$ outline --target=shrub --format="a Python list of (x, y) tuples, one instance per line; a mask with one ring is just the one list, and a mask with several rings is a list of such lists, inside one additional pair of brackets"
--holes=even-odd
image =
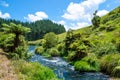
[(15, 60), (19, 60), (20, 58), (18, 54), (14, 53), (10, 53), (6, 56), (9, 58)]
[(68, 54), (68, 59), (69, 61), (73, 61), (74, 60), (75, 52), (76, 51), (69, 51)]
[(109, 32), (109, 31), (113, 31), (115, 28), (116, 27), (110, 25), (106, 27), (106, 31)]
[(65, 45), (64, 43), (61, 43), (56, 46), (58, 51), (60, 52), (60, 56), (63, 56), (64, 55), (64, 51)]
[(108, 54), (117, 53), (118, 53), (116, 45), (110, 42), (104, 42), (100, 41), (102, 42), (98, 42), (94, 45), (92, 45), (94, 46), (90, 48), (90, 52), (95, 53), (99, 59), (101, 56)]
[(117, 77), (119, 77), (120, 79), (120, 66), (118, 66), (114, 68), (112, 74), (112, 76)]
[(76, 50), (79, 45), (79, 42), (77, 41), (74, 42), (70, 44), (70, 49), (72, 50)]
[(52, 48), (47, 52), (53, 57), (59, 56), (59, 52), (56, 48)]
[[(118, 66), (118, 63), (120, 59), (120, 55), (118, 54), (109, 54), (104, 56), (100, 59), (100, 63), (101, 71), (106, 73), (107, 74), (111, 75), (114, 74), (116, 69), (114, 68)], [(113, 72), (114, 72), (114, 73), (113, 74)]]
[(27, 46), (19, 46), (15, 49), (15, 53), (18, 54), (20, 59), (24, 59), (27, 58)]
[(35, 53), (29, 53), (28, 52), (27, 57), (26, 59), (30, 59), (34, 54)]
[(75, 70), (77, 70), (81, 72), (90, 71), (90, 66), (87, 62), (83, 61), (77, 61), (76, 63), (75, 61), (74, 67), (75, 65)]
[(17, 60), (19, 61), (14, 61), (12, 62), (15, 72), (18, 76), (20, 80), (57, 80), (56, 76), (55, 75), (52, 70), (39, 64), (38, 62), (26, 62), (22, 60)]
[(44, 52), (44, 48), (41, 46), (40, 46), (35, 49), (35, 53), (40, 54), (40, 55)]
[(56, 43), (57, 45), (58, 39), (58, 38), (55, 33), (51, 32), (46, 34), (45, 33), (44, 40), (45, 40), (43, 44), (46, 49), (49, 48), (55, 47)]
[(107, 28), (103, 25), (102, 24), (99, 28), (100, 31), (105, 30)]
[(0, 46), (4, 51), (9, 52), (10, 51), (12, 46), (13, 46), (14, 35), (12, 34), (4, 34), (0, 35)]
[(100, 70), (100, 66), (98, 61), (95, 55), (91, 53), (89, 53), (88, 56), (85, 57), (79, 61), (76, 62), (75, 65), (74, 65), (76, 70), (81, 71), (99, 71)]

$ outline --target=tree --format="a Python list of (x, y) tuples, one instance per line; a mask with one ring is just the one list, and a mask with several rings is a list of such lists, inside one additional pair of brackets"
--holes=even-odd
[(44, 44), (43, 44), (46, 49), (49, 48), (50, 48), (54, 47), (57, 43), (58, 39), (55, 33), (52, 32), (45, 34), (44, 38), (45, 42)]
[(94, 27), (99, 27), (100, 21), (100, 17), (96, 15), (97, 13), (97, 9), (94, 14), (93, 12), (93, 14), (94, 16), (92, 20), (92, 23)]
[(10, 52), (14, 52), (16, 48), (22, 44), (21, 41), (20, 37), (23, 35), (24, 35), (29, 32), (30, 32), (30, 29), (22, 26), (21, 24), (15, 25), (17, 24), (11, 23), (9, 24), (11, 25), (3, 24), (3, 25), (2, 29), (5, 34), (13, 34), (14, 36), (13, 45), (10, 51)]
[(16, 24), (16, 25), (20, 24), (31, 29), (31, 32), (25, 35), (26, 39), (29, 40), (35, 40), (42, 39), (46, 33), (53, 32), (56, 34), (59, 34), (65, 32), (65, 29), (63, 25), (55, 23), (50, 20), (40, 20), (33, 22), (21, 22), (17, 20), (11, 19), (4, 19), (0, 18), (0, 28), (1, 28), (3, 23), (8, 24), (12, 23), (11, 22)]

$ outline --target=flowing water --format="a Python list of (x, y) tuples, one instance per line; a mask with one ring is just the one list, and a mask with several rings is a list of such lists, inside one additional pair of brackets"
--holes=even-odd
[[(80, 73), (74, 70), (74, 67), (68, 64), (68, 62), (67, 62), (61, 58), (59, 57), (54, 57), (50, 59), (48, 59), (42, 56), (35, 54), (34, 55), (30, 60), (30, 61), (34, 62), (38, 62), (45, 66), (46, 66), (52, 69), (57, 76), (59, 78), (63, 80), (109, 80), (109, 76), (103, 74), (98, 72), (92, 73), (93, 72), (87, 73), (89, 72), (84, 72)], [(29, 52), (33, 52), (34, 53), (35, 46), (30, 46), (29, 48)]]

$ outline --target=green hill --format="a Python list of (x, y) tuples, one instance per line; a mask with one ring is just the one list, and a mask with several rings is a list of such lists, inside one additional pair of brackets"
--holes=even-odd
[(27, 27), (31, 29), (31, 32), (25, 35), (26, 39), (29, 40), (33, 40), (42, 39), (45, 34), (50, 32), (54, 32), (55, 34), (59, 34), (65, 32), (65, 29), (63, 25), (55, 23), (50, 20), (40, 20), (33, 22), (22, 22), (17, 20), (11, 19), (4, 19), (0, 18), (0, 31), (2, 31), (1, 28), (3, 23), (9, 24), (12, 23), (18, 24), (22, 24), (22, 26)]
[[(110, 12), (106, 15), (100, 18), (100, 22), (99, 27), (95, 27), (92, 25), (91, 25), (87, 27), (76, 30), (70, 30), (64, 33), (55, 36), (58, 36), (58, 43), (53, 46), (48, 48), (48, 46), (54, 44), (54, 39), (52, 38), (53, 41), (49, 41), (51, 40), (51, 37), (49, 36), (41, 40), (35, 41), (34, 44), (40, 44), (40, 48), (39, 46), (36, 50), (36, 53), (46, 56), (59, 56), (59, 55), (65, 59), (71, 64), (74, 65), (75, 69), (76, 70), (81, 72), (88, 71), (86, 72), (91, 72), (100, 71), (105, 73), (111, 76), (116, 77), (120, 77), (120, 6)], [(48, 43), (50, 44), (48, 45), (45, 44)], [(49, 35), (50, 35), (50, 33), (46, 34)], [(31, 43), (33, 43), (32, 41)]]
[[(54, 46), (51, 48), (46, 48), (46, 47), (45, 43), (47, 42), (46, 39), (44, 39), (36, 41), (36, 43), (40, 43), (41, 45), (42, 46), (38, 48), (37, 47), (36, 52), (41, 54), (44, 55), (49, 55), (52, 53), (51, 57), (52, 56), (55, 55), (59, 55), (63, 57), (67, 60), (73, 65), (75, 66), (75, 70), (77, 70), (81, 72), (85, 71), (89, 72), (87, 71), (101, 71), (111, 76), (116, 77), (120, 77), (120, 6), (110, 12), (106, 15), (100, 18), (100, 22), (99, 27), (94, 27), (93, 25), (83, 28), (76, 30), (70, 30), (64, 33), (57, 35), (58, 37), (58, 43)], [(53, 42), (49, 41), (51, 45), (53, 44), (51, 43)], [(42, 50), (44, 52), (39, 52)], [(56, 51), (57, 53), (54, 52)], [(48, 38), (50, 38), (49, 36)], [(57, 54), (58, 53), (60, 54)]]
[(101, 16), (100, 22), (100, 26), (96, 28), (92, 25), (81, 29), (75, 30), (65, 33), (58, 35), (60, 42), (64, 42), (65, 46), (65, 51), (62, 52), (64, 56), (65, 55), (67, 54), (66, 58), (74, 65), (76, 70), (81, 71), (99, 71), (99, 70), (109, 75), (116, 77), (120, 77), (120, 6), (110, 12), (106, 15), (102, 17)]
[[(104, 37), (106, 41), (106, 39), (111, 39), (118, 36), (114, 36), (118, 34), (119, 34), (120, 28), (120, 6), (118, 7), (110, 12), (106, 15), (102, 17), (101, 18), (100, 27), (96, 29), (92, 30), (91, 31), (92, 26), (89, 26), (81, 29), (75, 30), (72, 32), (74, 33), (89, 34), (89, 38), (92, 38), (96, 36), (96, 33), (98, 33), (100, 37), (101, 34), (102, 38)], [(60, 41), (64, 39), (65, 39), (65, 37), (66, 33), (61, 33), (63, 34), (59, 34), (58, 36), (60, 40)], [(105, 30), (109, 29), (110, 27), (111, 31), (107, 31)], [(100, 38), (99, 36), (98, 38)]]

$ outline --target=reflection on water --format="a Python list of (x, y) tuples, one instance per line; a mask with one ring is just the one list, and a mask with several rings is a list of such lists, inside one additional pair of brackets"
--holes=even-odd
[[(94, 73), (90, 73), (86, 72), (80, 73), (76, 71), (74, 71), (74, 67), (70, 65), (65, 61), (61, 58), (59, 57), (55, 57), (51, 59), (47, 59), (42, 56), (34, 54), (34, 56), (29, 60), (33, 62), (38, 62), (45, 66), (49, 67), (50, 68), (57, 74), (58, 78), (61, 78), (63, 80), (109, 80), (109, 76), (105, 75), (103, 75), (103, 74), (98, 72)], [(29, 51), (33, 51), (34, 53), (35, 46), (30, 46)]]

